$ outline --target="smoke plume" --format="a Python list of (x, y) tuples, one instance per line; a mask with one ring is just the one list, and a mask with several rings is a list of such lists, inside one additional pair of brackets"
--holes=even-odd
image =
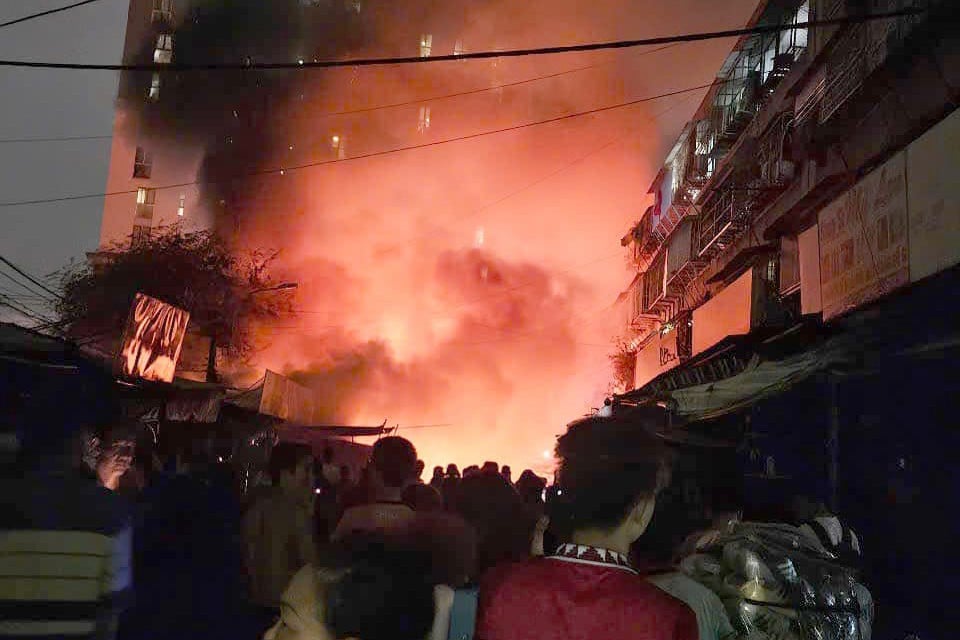
[[(611, 380), (607, 358), (619, 325), (609, 306), (630, 279), (617, 241), (646, 205), (646, 190), (664, 153), (698, 103), (699, 94), (479, 138), (366, 158), (356, 157), (534, 121), (710, 82), (731, 41), (679, 46), (658, 52), (638, 50), (532, 58), (286, 72), (184, 73), (170, 79), (159, 102), (136, 108), (142, 128), (197, 149), (205, 205), (215, 213), (219, 228), (242, 245), (281, 248), (283, 277), (299, 282), (295, 315), (261, 331), (265, 347), (255, 364), (284, 372), (315, 389), (328, 421), (367, 424), (388, 420), (414, 441), (428, 464), (498, 462), (546, 471), (554, 437), (569, 422), (601, 402)], [(738, 26), (754, 7), (748, 0), (724, 3), (684, 0), (671, 3), (561, 0), (467, 2), (463, 0), (218, 0), (185, 12), (175, 32), (176, 61), (266, 61), (384, 56), (430, 55), (640, 37)], [(543, 80), (445, 99), (430, 98), (555, 74)]]

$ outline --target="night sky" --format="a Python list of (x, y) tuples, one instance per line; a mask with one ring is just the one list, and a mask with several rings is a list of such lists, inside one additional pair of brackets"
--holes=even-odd
[[(0, 92), (1, 98), (0, 139), (111, 135), (117, 86), (117, 75), (111, 72), (42, 71), (0, 68)], [(0, 30), (0, 59), (63, 60), (83, 62), (119, 62), (122, 52), (128, 0), (106, 0)], [(41, 276), (51, 273), (73, 259), (83, 259), (85, 252), (96, 248), (103, 202), (101, 197), (69, 202), (0, 209), (4, 232), (0, 233), (0, 253), (34, 275)], [(0, 143), (0, 202), (104, 192), (109, 157), (110, 139), (22, 144)], [(65, 0), (3, 0), (0, 4), (0, 22), (66, 4)], [(17, 289), (5, 278), (0, 287)], [(7, 310), (0, 310), (0, 318), (9, 318)]]

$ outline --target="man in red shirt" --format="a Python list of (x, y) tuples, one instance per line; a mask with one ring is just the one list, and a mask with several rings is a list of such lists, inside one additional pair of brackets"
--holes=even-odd
[(662, 426), (666, 415), (657, 408), (643, 408), (610, 417), (592, 417), (571, 424), (556, 446), (560, 462), (556, 494), (548, 508), (552, 527), (567, 542), (554, 555), (492, 570), (482, 580), (476, 632), (477, 640), (696, 640), (699, 632), (693, 611), (642, 578), (626, 560), (632, 543), (642, 536), (653, 514), (657, 492), (667, 481), (666, 451), (652, 432)]

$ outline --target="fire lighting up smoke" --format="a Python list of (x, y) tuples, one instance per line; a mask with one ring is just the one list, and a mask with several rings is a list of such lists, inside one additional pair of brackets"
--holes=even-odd
[[(243, 244), (282, 249), (282, 278), (299, 281), (295, 315), (261, 331), (266, 345), (254, 366), (282, 371), (315, 389), (330, 422), (366, 424), (388, 420), (414, 441), (428, 465), (492, 461), (547, 471), (555, 438), (568, 422), (601, 403), (611, 379), (607, 357), (618, 325), (609, 307), (629, 278), (617, 241), (646, 205), (645, 192), (659, 162), (700, 99), (697, 95), (461, 142), (353, 161), (350, 157), (518, 124), (708, 82), (732, 43), (727, 41), (689, 45), (647, 55), (635, 51), (406, 66), (297, 72), (182, 74), (160, 102), (137, 113), (142, 126), (203, 150), (200, 168), (206, 206), (215, 212), (220, 228)], [(445, 53), (615, 39), (736, 26), (745, 22), (754, 0), (733, 3), (600, 1), (586, 6), (577, 0), (447, 2), (245, 0), (205, 3), (175, 31), (176, 59), (182, 61), (251, 59), (256, 61)], [(444, 100), (419, 100), (584, 67), (594, 68), (517, 86)], [(328, 114), (408, 101), (408, 106), (342, 115)], [(335, 158), (346, 162), (302, 170), (297, 165)], [(284, 172), (250, 178), (249, 171), (284, 167)], [(405, 432), (402, 425), (451, 424)]]

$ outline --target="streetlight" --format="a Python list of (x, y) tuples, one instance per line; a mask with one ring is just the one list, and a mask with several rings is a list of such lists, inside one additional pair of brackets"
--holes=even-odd
[[(206, 378), (206, 382), (217, 382), (216, 363), (216, 336), (211, 334), (208, 355)], [(260, 293), (295, 289), (299, 287), (299, 282), (285, 282), (274, 286), (257, 289), (248, 292), (248, 297)]]

